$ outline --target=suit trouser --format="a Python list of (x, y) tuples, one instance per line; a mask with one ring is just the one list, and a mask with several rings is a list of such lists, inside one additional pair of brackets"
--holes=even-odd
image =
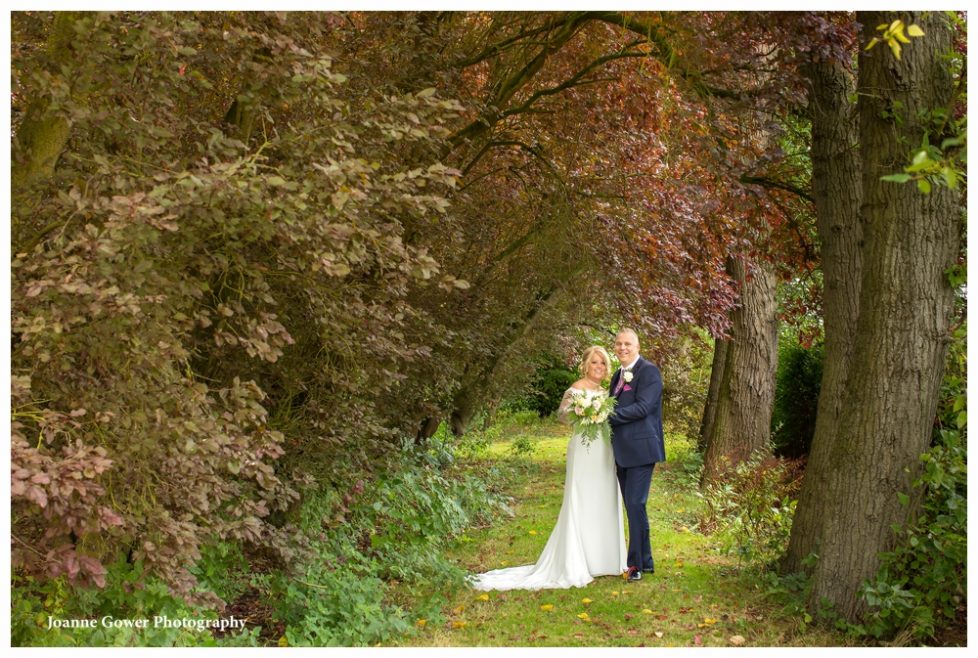
[(615, 465), (629, 525), (629, 541), (627, 559), (627, 566), (647, 570), (654, 569), (654, 562), (651, 554), (650, 531), (646, 508), (655, 463), (646, 465), (627, 468)]

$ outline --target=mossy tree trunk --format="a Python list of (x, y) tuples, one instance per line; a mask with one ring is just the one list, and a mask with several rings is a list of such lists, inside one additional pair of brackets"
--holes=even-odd
[[(862, 213), (865, 237), (859, 311), (852, 357), (834, 441), (823, 467), (827, 484), (817, 503), (824, 506), (818, 558), (813, 574), (811, 605), (816, 608), (826, 601), (845, 619), (856, 620), (866, 608), (858, 593), (863, 583), (877, 575), (881, 553), (893, 547), (893, 526), (905, 523), (911, 510), (900, 502), (900, 494), (908, 494), (921, 466), (920, 457), (930, 443), (953, 306), (953, 292), (945, 274), (958, 255), (961, 235), (959, 193), (941, 185), (924, 195), (913, 185), (880, 181), (881, 176), (902, 171), (913, 149), (935, 125), (926, 118), (934, 108), (947, 107), (953, 92), (953, 79), (944, 59), (952, 44), (952, 32), (944, 15), (936, 12), (860, 12), (863, 44), (877, 34), (875, 27), (899, 17), (908, 25), (919, 24), (926, 36), (907, 44), (899, 61), (883, 44), (859, 54), (859, 108), (863, 190)], [(930, 135), (931, 143), (940, 143), (942, 135)]]
[(858, 152), (858, 128), (854, 105), (849, 100), (856, 86), (853, 74), (840, 62), (821, 60), (811, 63), (805, 71), (811, 85), (809, 108), (812, 125), (812, 142), (813, 190), (824, 282), (823, 318), (825, 339), (823, 369), (814, 436), (787, 553), (782, 564), (785, 574), (804, 570), (806, 558), (817, 551), (823, 506), (819, 500), (826, 490), (827, 460), (835, 440), (858, 316), (862, 263), (861, 243), (862, 233), (859, 217), (861, 193), (861, 163)]

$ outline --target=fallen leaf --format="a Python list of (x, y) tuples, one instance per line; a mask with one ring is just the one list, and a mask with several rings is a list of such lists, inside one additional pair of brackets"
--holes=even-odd
[(611, 594), (612, 597), (616, 597), (619, 596), (619, 592), (617, 591), (612, 591)]
[(584, 612), (586, 613), (581, 613), (577, 615), (578, 618), (583, 620), (586, 621), (590, 619), (588, 613)]
[(536, 535), (538, 534), (536, 530), (530, 530), (529, 533), (531, 535)]
[(548, 612), (553, 610), (555, 605), (551, 604), (544, 604), (540, 606), (540, 610)]
[(740, 635), (735, 635), (729, 638), (730, 643), (735, 646), (740, 646), (744, 645), (746, 641), (744, 637)]
[(427, 619), (418, 619), (416, 622), (416, 626), (420, 628), (424, 628), (425, 627), (427, 623)]
[(584, 598), (581, 602), (582, 604), (587, 605), (593, 602), (592, 601), (592, 600), (588, 598)]
[(453, 629), (459, 629), (463, 628), (468, 625), (466, 621), (455, 620), (457, 621), (452, 621), (451, 625)]
[(465, 607), (464, 604), (460, 605), (453, 609), (453, 613), (455, 614), (459, 614), (463, 611)]
[(646, 609), (648, 608), (642, 610), (643, 615), (644, 614), (653, 614), (653, 611), (650, 609)]
[(699, 634), (694, 637), (694, 644), (698, 646), (702, 646), (702, 638)]
[(489, 595), (485, 593), (478, 597), (478, 600), (483, 601), (489, 601)]
[(664, 634), (660, 631), (657, 631), (653, 634), (658, 638), (662, 638)]

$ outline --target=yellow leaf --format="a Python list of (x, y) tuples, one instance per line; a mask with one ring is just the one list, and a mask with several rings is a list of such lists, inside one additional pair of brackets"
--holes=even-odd
[(459, 629), (463, 628), (468, 625), (466, 621), (460, 621), (456, 620), (451, 623), (453, 629)]
[(730, 643), (735, 646), (742, 646), (746, 641), (744, 637), (740, 635), (735, 635), (729, 638)]
[(903, 27), (901, 24), (900, 28), (894, 31), (893, 35), (895, 38), (903, 43), (910, 43), (910, 40), (905, 36)]
[(871, 49), (881, 41), (879, 39), (874, 37), (868, 44), (865, 49), (867, 51)]
[(478, 597), (478, 600), (483, 601), (489, 601), (489, 595), (484, 593)]
[(889, 25), (887, 24), (882, 24), (877, 26), (877, 31), (884, 31), (888, 29)]
[(617, 591), (612, 591), (611, 594), (611, 596), (615, 597), (619, 596), (619, 592)]
[(586, 613), (581, 613), (577, 615), (578, 618), (586, 621), (589, 620), (589, 615), (585, 612)]
[(896, 59), (900, 60), (901, 47), (898, 41), (894, 40), (888, 40), (887, 43), (890, 47)]
[(540, 610), (548, 612), (553, 610), (555, 605), (551, 604), (544, 604), (540, 606)]
[(420, 628), (424, 628), (425, 627), (427, 623), (427, 619), (418, 619), (416, 622), (416, 626)]
[(536, 535), (538, 534), (536, 530), (530, 530), (529, 533), (531, 535)]
[(644, 614), (653, 614), (653, 611), (649, 609), (645, 608), (647, 609), (643, 609), (642, 612)]
[(453, 609), (453, 613), (455, 614), (459, 614), (463, 611), (465, 606), (464, 605), (460, 605)]
[(914, 24), (907, 27), (907, 33), (912, 37), (923, 37), (925, 34), (921, 28), (918, 25)]
[(904, 24), (901, 19), (896, 19), (891, 23), (889, 27), (889, 31), (902, 31)]
[(285, 636), (281, 636), (277, 642), (278, 646), (283, 647), (288, 647), (289, 643), (286, 637)]
[(592, 603), (592, 600), (588, 598), (584, 598), (581, 602), (586, 605)]

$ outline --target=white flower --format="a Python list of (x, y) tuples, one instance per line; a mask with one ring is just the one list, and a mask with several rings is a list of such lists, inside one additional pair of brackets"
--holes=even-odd
[(602, 404), (600, 398), (596, 397), (592, 400), (591, 405), (591, 407), (596, 410), (600, 409)]
[(634, 376), (632, 372), (628, 370), (626, 370), (623, 376), (624, 380), (626, 383), (630, 383), (633, 379)]
[(579, 416), (583, 416), (584, 412), (584, 407), (576, 404), (575, 409), (575, 413)]

